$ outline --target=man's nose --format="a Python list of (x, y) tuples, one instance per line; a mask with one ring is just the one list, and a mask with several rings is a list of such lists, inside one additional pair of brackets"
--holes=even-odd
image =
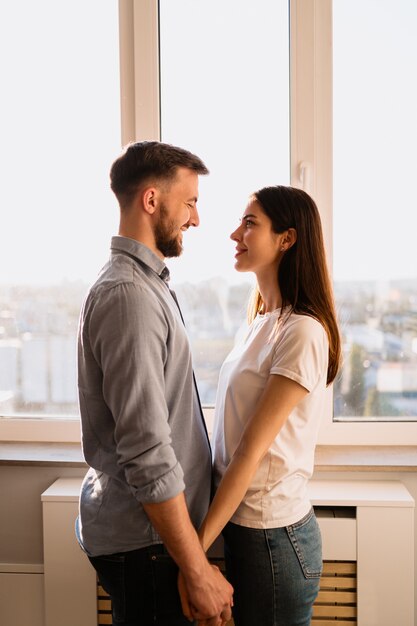
[(190, 217), (188, 223), (191, 226), (197, 227), (200, 223), (199, 212), (198, 214), (197, 206), (194, 206), (190, 211)]

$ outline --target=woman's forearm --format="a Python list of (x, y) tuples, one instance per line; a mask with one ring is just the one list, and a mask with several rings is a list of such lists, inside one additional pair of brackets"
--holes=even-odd
[(208, 513), (200, 529), (198, 534), (204, 551), (207, 551), (227, 523), (235, 512), (247, 491), (260, 460), (237, 453), (232, 459), (223, 477), (212, 502)]
[(254, 413), (246, 425), (239, 444), (223, 476), (212, 504), (199, 532), (199, 537), (205, 552), (217, 537), (235, 512), (246, 493), (259, 464), (282, 427), (291, 411), (302, 398), (308, 393), (306, 389), (291, 379), (278, 375), (271, 375), (269, 379)]

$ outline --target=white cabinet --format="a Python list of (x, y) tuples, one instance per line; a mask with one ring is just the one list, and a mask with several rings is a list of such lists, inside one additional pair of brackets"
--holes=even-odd
[(404, 485), (397, 481), (368, 481), (312, 480), (309, 486), (309, 493), (313, 506), (344, 510), (345, 506), (355, 511), (354, 516), (328, 518), (318, 517), (323, 539), (323, 560), (351, 560), (357, 562), (357, 606), (358, 626), (414, 626), (414, 501)]
[[(309, 493), (313, 506), (335, 509), (335, 517), (318, 517), (323, 537), (323, 559), (331, 561), (357, 561), (357, 604), (358, 626), (414, 626), (414, 501), (404, 485), (397, 481), (312, 480), (309, 486)], [(81, 478), (63, 478), (58, 480), (43, 494), (45, 602), (46, 626), (97, 626), (97, 593), (95, 572), (75, 540), (74, 525), (78, 509), (78, 499), (81, 483)], [(343, 515), (343, 509), (348, 509), (349, 514)]]
[(44, 555), (45, 622), (45, 626), (97, 626), (97, 587), (95, 571), (82, 551), (75, 537), (75, 522), (78, 512), (79, 495), (82, 478), (61, 478), (54, 482), (42, 495)]

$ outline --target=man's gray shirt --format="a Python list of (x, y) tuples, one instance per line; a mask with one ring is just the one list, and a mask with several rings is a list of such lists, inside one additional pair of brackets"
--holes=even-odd
[(169, 272), (162, 260), (144, 245), (132, 239), (118, 236), (112, 238), (111, 257), (87, 295), (80, 317), (78, 344), (78, 381), (84, 457), (90, 468), (82, 484), (78, 535), (84, 549), (92, 556), (132, 550), (160, 542), (141, 504), (162, 502), (184, 491), (191, 519), (197, 529), (208, 510), (211, 481), (211, 454), (193, 375), (189, 343), (179, 310), (168, 288)]

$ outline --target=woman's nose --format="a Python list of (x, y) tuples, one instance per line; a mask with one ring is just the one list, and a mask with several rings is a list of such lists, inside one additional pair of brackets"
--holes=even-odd
[(240, 225), (237, 229), (230, 234), (230, 239), (234, 241), (238, 241), (239, 239), (239, 235)]

